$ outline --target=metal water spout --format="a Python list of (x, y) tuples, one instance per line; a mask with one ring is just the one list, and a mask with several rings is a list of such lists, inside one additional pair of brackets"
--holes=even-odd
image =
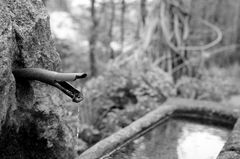
[(16, 79), (35, 80), (51, 85), (59, 89), (67, 95), (72, 98), (73, 102), (75, 102), (77, 103), (82, 101), (83, 100), (83, 96), (82, 92), (76, 89), (66, 81), (74, 81), (78, 79), (86, 78), (88, 74), (84, 73), (61, 73), (40, 68), (23, 68), (21, 69), (16, 69), (12, 71)]

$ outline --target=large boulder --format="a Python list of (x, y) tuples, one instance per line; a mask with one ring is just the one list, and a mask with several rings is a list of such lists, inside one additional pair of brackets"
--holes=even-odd
[(1, 127), (5, 122), (7, 117), (11, 116), (11, 112), (16, 108), (15, 87), (15, 83), (14, 78), (12, 74), (12, 65), (14, 53), (17, 51), (17, 47), (13, 36), (13, 27), (10, 14), (9, 15), (10, 11), (4, 6), (2, 1), (0, 1), (0, 130), (1, 132)]
[(61, 118), (62, 112), (61, 102), (61, 97), (57, 90), (52, 87), (42, 83), (34, 81), (27, 81), (19, 79), (15, 79), (11, 70), (18, 68), (25, 68), (36, 67), (59, 71), (60, 69), (60, 59), (58, 54), (55, 49), (50, 30), (49, 17), (45, 8), (41, 0), (1, 0), (0, 3), (0, 144), (0, 158), (61, 158), (73, 158), (73, 154), (71, 142), (72, 136), (67, 132), (69, 131), (62, 122)]

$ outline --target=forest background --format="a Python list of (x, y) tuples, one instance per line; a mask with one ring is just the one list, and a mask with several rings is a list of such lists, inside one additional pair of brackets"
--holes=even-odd
[(66, 98), (64, 103), (65, 107), (64, 117), (75, 139), (76, 150), (80, 153), (97, 142), (129, 124), (143, 115), (159, 106), (170, 97), (178, 97), (202, 100), (207, 100), (230, 104), (238, 106), (240, 99), (240, 89), (239, 85), (240, 75), (240, 1), (236, 0), (163, 0), (159, 1), (147, 0), (44, 0), (50, 15), (51, 28), (57, 50), (61, 56), (64, 72), (86, 72), (90, 75), (86, 80), (75, 84), (79, 89), (83, 89), (85, 100), (79, 104), (73, 104), (70, 99)]

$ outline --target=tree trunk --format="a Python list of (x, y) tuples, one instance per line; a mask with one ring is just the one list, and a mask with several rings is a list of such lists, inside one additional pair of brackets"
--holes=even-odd
[(141, 5), (140, 3), (141, 9), (140, 8), (141, 16), (141, 21), (143, 26), (145, 26), (147, 13), (146, 6), (146, 4), (147, 0), (141, 0)]
[(96, 64), (95, 51), (97, 36), (97, 28), (98, 22), (96, 17), (95, 0), (91, 0), (91, 15), (92, 23), (91, 30), (89, 42), (90, 48), (89, 56), (90, 62), (90, 66), (91, 76), (96, 76), (97, 72)]
[(139, 14), (140, 12), (139, 16), (136, 29), (135, 38), (137, 40), (141, 39), (140, 38), (140, 32), (141, 32), (140, 30), (145, 26), (147, 13), (146, 6), (146, 4), (147, 0), (142, 0), (140, 1)]
[(113, 59), (114, 59), (114, 52), (110, 44), (111, 44), (113, 37), (112, 32), (113, 34), (113, 29), (115, 17), (115, 5), (114, 0), (111, 0), (111, 13), (110, 24), (108, 32), (109, 42), (109, 46), (110, 58)]
[(240, 2), (239, 0), (237, 4), (236, 4), (238, 7), (238, 14), (236, 22), (237, 23), (236, 38), (236, 43), (238, 46), (236, 49), (236, 51), (239, 55), (240, 47), (239, 48), (240, 43)]
[(124, 31), (125, 27), (124, 29), (125, 23), (125, 11), (126, 7), (125, 0), (122, 0), (121, 5), (122, 3), (121, 12), (121, 52), (123, 52), (124, 46), (124, 39), (125, 29)]

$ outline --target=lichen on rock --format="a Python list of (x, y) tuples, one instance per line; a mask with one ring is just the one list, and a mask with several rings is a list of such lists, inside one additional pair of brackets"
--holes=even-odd
[[(16, 45), (14, 44), (13, 35), (12, 33), (13, 29), (10, 15), (9, 14), (9, 9), (5, 8), (2, 1), (0, 1), (0, 53), (0, 111), (0, 123), (1, 125), (5, 123), (7, 117), (11, 116), (11, 111), (15, 109), (16, 104), (15, 97), (15, 85), (14, 78), (11, 71), (12, 67), (13, 55), (16, 50)], [(1, 131), (1, 126), (0, 128), (0, 133)]]
[[(1, 145), (0, 158), (22, 158), (26, 159), (31, 158), (74, 158), (73, 144), (71, 145), (72, 136), (68, 134), (68, 130), (61, 118), (61, 108), (62, 101), (61, 96), (55, 88), (39, 82), (15, 79), (11, 70), (18, 68), (27, 68), (34, 67), (57, 71), (60, 71), (60, 58), (55, 48), (51, 35), (49, 21), (49, 17), (45, 8), (41, 0), (2, 0), (0, 3), (0, 139)], [(12, 148), (16, 152), (10, 153)]]

